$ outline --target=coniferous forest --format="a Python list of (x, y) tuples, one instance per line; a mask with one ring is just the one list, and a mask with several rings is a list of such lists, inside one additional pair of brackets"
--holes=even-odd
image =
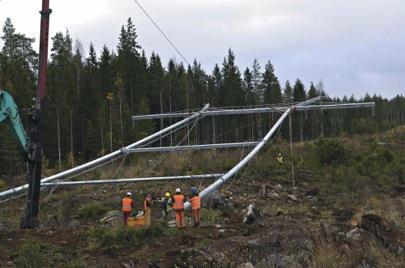
[[(173, 123), (176, 119), (131, 122), (132, 115), (201, 109), (207, 102), (213, 107), (236, 106), (253, 106), (296, 102), (322, 95), (326, 101), (337, 103), (375, 101), (377, 106), (373, 109), (301, 112), (293, 115), (293, 137), (296, 142), (322, 137), (380, 132), (405, 123), (405, 97), (401, 95), (391, 99), (380, 96), (367, 95), (360, 99), (349, 96), (341, 99), (329, 96), (321, 81), (306, 85), (299, 79), (288, 81), (279, 81), (274, 67), (268, 59), (263, 66), (254, 58), (251, 66), (242, 71), (235, 63), (235, 53), (229, 49), (222, 62), (215, 65), (212, 70), (204, 70), (196, 59), (190, 67), (171, 59), (167, 64), (163, 64), (157, 52), (147, 56), (138, 41), (135, 26), (130, 17), (117, 34), (119, 40), (117, 48), (104, 47), (98, 54), (91, 43), (86, 56), (79, 40), (73, 41), (69, 33), (60, 32), (52, 36), (48, 69), (47, 100), (45, 127), (45, 156), (48, 167), (64, 168), (79, 164), (125, 146), (161, 128)], [(4, 23), (1, 36), (3, 43), (0, 54), (0, 87), (11, 93), (19, 107), (25, 125), (27, 111), (34, 103), (37, 87), (38, 55), (33, 47), (34, 39), (16, 30), (8, 18)], [(260, 140), (278, 117), (278, 113), (253, 115), (210, 117), (198, 122), (186, 141), (194, 144)], [(20, 175), (24, 162), (18, 144), (7, 124), (0, 124), (0, 177)], [(178, 144), (187, 130), (161, 138), (157, 144), (168, 145)], [(284, 125), (279, 135), (287, 140), (289, 136), (289, 127)]]

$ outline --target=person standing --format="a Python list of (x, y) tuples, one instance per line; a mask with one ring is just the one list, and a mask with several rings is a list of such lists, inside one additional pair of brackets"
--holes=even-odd
[(172, 202), (170, 192), (166, 192), (165, 195), (166, 196), (162, 198), (161, 210), (162, 214), (162, 218), (165, 220), (167, 220), (169, 214), (172, 206)]
[(191, 190), (191, 197), (189, 200), (191, 207), (191, 215), (194, 223), (194, 227), (196, 227), (200, 225), (200, 213), (201, 203), (201, 199), (198, 192), (196, 187), (192, 187)]
[(185, 228), (184, 209), (184, 204), (185, 198), (183, 194), (181, 194), (181, 189), (179, 188), (176, 189), (176, 194), (174, 195), (172, 200), (173, 204), (173, 209), (175, 210), (176, 220), (176, 224), (177, 228)]
[(144, 202), (144, 211), (145, 221), (145, 225), (148, 226), (151, 224), (151, 211), (153, 203), (152, 195), (150, 194), (149, 194), (145, 197)]
[(278, 165), (282, 165), (284, 161), (284, 160), (281, 153), (279, 153), (277, 157), (277, 162), (280, 164)]
[(127, 192), (126, 197), (123, 198), (121, 202), (122, 209), (123, 221), (124, 225), (127, 225), (128, 221), (128, 218), (131, 214), (132, 210), (134, 206), (134, 201), (132, 200), (132, 196), (131, 192)]

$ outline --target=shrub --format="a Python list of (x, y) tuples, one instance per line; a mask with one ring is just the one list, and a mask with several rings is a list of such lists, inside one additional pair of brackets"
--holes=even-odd
[(16, 265), (17, 267), (38, 268), (47, 266), (47, 253), (49, 250), (48, 246), (44, 244), (34, 241), (28, 241), (21, 245), (21, 246), (18, 251), (18, 256), (16, 260)]
[(138, 229), (121, 226), (115, 228), (103, 227), (97, 227), (91, 230), (89, 234), (90, 238), (95, 242), (95, 247), (99, 250), (103, 250), (111, 254), (115, 254), (119, 250), (126, 248), (133, 248), (143, 244), (143, 243), (147, 241), (149, 242), (154, 239), (165, 235), (169, 233), (169, 231), (162, 223), (157, 223), (152, 225), (148, 228), (140, 228)]
[(109, 208), (107, 207), (103, 204), (99, 202), (91, 202), (91, 203), (84, 205), (78, 210), (77, 215), (80, 219), (96, 220), (100, 219), (103, 215), (109, 211)]
[(346, 154), (347, 154), (344, 147), (343, 146), (338, 140), (334, 139), (319, 139), (315, 144), (315, 150), (316, 150), (319, 161), (322, 165), (339, 164), (343, 163), (346, 159)]
[(6, 188), (7, 184), (4, 180), (0, 180), (0, 190), (2, 190)]
[(74, 259), (76, 260), (71, 260), (66, 264), (62, 265), (63, 268), (84, 268), (86, 267), (85, 262), (81, 259)]

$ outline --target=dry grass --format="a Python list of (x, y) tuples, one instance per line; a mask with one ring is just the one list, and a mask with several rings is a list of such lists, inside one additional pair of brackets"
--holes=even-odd
[(344, 255), (341, 251), (332, 244), (323, 242), (318, 244), (316, 249), (313, 255), (313, 259), (312, 263), (313, 267), (318, 268), (338, 268), (349, 267), (350, 262), (348, 256)]

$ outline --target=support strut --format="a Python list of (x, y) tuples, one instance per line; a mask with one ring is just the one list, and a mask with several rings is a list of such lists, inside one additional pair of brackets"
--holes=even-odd
[(30, 112), (29, 117), (28, 136), (29, 134), (29, 150), (32, 157), (28, 161), (28, 165), (29, 169), (28, 176), (29, 189), (28, 190), (26, 210), (21, 222), (20, 229), (28, 229), (35, 228), (39, 223), (38, 218), (40, 193), (43, 149), (43, 130), (46, 101), (46, 90), (47, 72), (48, 50), (49, 18), (52, 11), (49, 8), (49, 0), (43, 0), (42, 4), (41, 17), (40, 43), (39, 56), (38, 90), (35, 108)]

